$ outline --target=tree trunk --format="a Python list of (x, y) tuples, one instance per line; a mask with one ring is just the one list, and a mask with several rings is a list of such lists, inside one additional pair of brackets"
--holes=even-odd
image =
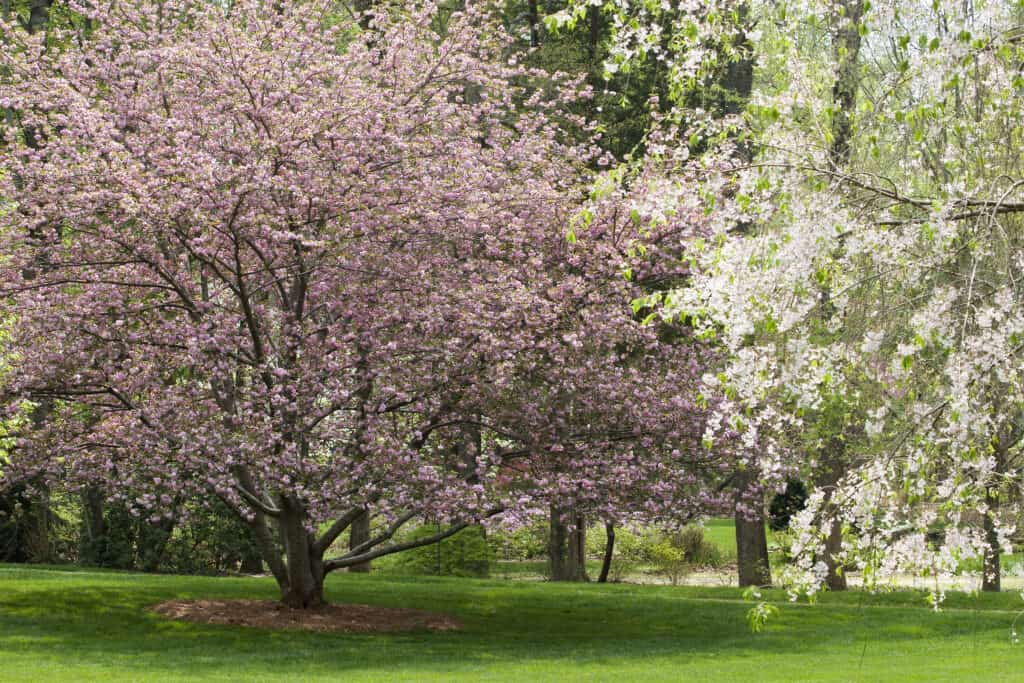
[(41, 489), (37, 494), (30, 497), (25, 516), (25, 530), (24, 545), (27, 561), (31, 563), (50, 563), (53, 559), (52, 550), (49, 537), (51, 516), (48, 493)]
[(983, 559), (982, 591), (989, 592), (1001, 592), (1001, 547), (996, 529), (995, 518), (999, 508), (999, 500), (995, 491), (990, 487), (986, 487), (985, 500), (988, 508), (983, 518), (983, 527), (985, 539), (985, 545)]
[(846, 591), (848, 586), (845, 573), (839, 560), (842, 549), (842, 524), (838, 521), (834, 520), (830, 522), (829, 534), (826, 540), (825, 555), (825, 561), (827, 568), (826, 585), (830, 591)]
[(538, 6), (538, 0), (528, 0), (527, 5), (527, 17), (529, 25), (530, 41), (530, 47), (535, 48), (540, 46), (540, 18)]
[(829, 152), (830, 160), (839, 171), (849, 161), (853, 131), (852, 126), (853, 115), (855, 111), (860, 81), (859, 51), (861, 46), (860, 24), (863, 14), (864, 4), (863, 0), (842, 0), (838, 5), (838, 9), (833, 30), (834, 52), (837, 63), (836, 79), (833, 85), (833, 96), (835, 107), (832, 123), (832, 140)]
[[(749, 468), (740, 472), (737, 477), (735, 522), (738, 580), (740, 587), (753, 586), (767, 586), (771, 584), (771, 578), (767, 544), (766, 521), (763, 506), (762, 494), (758, 492), (751, 496), (751, 490), (756, 484), (756, 473)], [(742, 507), (753, 508), (744, 512)]]
[[(350, 527), (350, 535), (349, 548), (354, 549), (370, 539), (370, 516), (368, 512), (364, 512), (353, 521)], [(347, 568), (349, 572), (363, 573), (367, 573), (371, 571), (371, 561), (360, 563)]]
[(615, 539), (614, 523), (610, 522), (605, 522), (606, 538), (606, 542), (601, 570), (597, 583), (606, 583), (608, 579), (613, 558)]
[(820, 558), (827, 566), (826, 585), (832, 591), (847, 591), (847, 580), (842, 568), (841, 556), (842, 550), (842, 523), (834, 518), (835, 508), (833, 497), (835, 489), (847, 466), (846, 438), (842, 434), (831, 438), (819, 453), (818, 458), (821, 468), (815, 478), (815, 487), (825, 490), (824, 512), (820, 520), (822, 528), (827, 524), (828, 532), (825, 542), (824, 557)]
[(103, 496), (101, 491), (95, 487), (89, 487), (82, 492), (82, 532), (83, 540), (91, 544), (99, 543), (106, 531), (105, 526), (103, 502)]
[[(549, 561), (550, 577), (552, 581), (566, 581), (573, 582), (588, 581), (585, 565), (585, 527), (582, 515), (563, 515), (563, 511), (552, 505), (551, 510), (549, 544)], [(562, 520), (566, 516), (570, 516), (573, 523), (572, 528)]]
[(324, 579), (323, 555), (314, 549), (314, 538), (305, 527), (306, 515), (301, 503), (293, 496), (280, 496), (280, 515), (278, 519), (281, 537), (284, 544), (286, 561), (285, 570), (286, 578), (285, 583), (281, 585), (282, 603), (288, 607), (304, 609), (322, 606), (325, 602), (323, 593)]

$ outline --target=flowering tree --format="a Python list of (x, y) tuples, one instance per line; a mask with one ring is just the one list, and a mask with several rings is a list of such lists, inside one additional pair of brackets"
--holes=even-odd
[[(747, 122), (762, 144), (758, 162), (707, 175), (700, 201), (714, 197), (715, 239), (694, 250), (702, 274), (667, 298), (669, 312), (704, 321), (732, 351), (728, 369), (708, 381), (726, 396), (722, 421), (770, 443), (761, 462), (765, 472), (828, 470), (800, 518), (795, 566), (789, 578), (806, 590), (830, 575), (825, 558), (856, 566), (872, 584), (902, 572), (938, 576), (955, 572), (966, 558), (985, 556), (985, 587), (997, 588), (998, 554), (1015, 524), (1020, 442), (1020, 175), (1014, 151), (1019, 144), (1019, 17), (1012, 3), (983, 2), (960, 8), (825, 2), (760, 7), (756, 45), (760, 70)], [(740, 223), (758, 228), (745, 234), (735, 229)]]
[[(687, 284), (649, 298), (721, 342), (728, 362), (705, 380), (708, 392), (724, 399), (714, 408), (709, 441), (723, 428), (740, 431), (740, 443), (761, 444), (756, 463), (767, 485), (781, 484), (788, 472), (810, 476), (816, 485), (809, 506), (798, 517), (797, 561), (784, 579), (803, 589), (841, 585), (843, 564), (859, 567), (871, 586), (902, 572), (937, 576), (954, 573), (967, 558), (984, 557), (984, 587), (998, 588), (999, 557), (1019, 514), (1021, 419), (1021, 298), (1020, 51), (1020, 6), (993, 0), (959, 5), (845, 1), (681, 3), (669, 6), (623, 0), (608, 4), (617, 31), (609, 71), (639, 59), (663, 59), (675, 75), (676, 120), (689, 126), (689, 145), (660, 145), (650, 153), (677, 161), (648, 201), (668, 212), (701, 206), (710, 220), (711, 237), (688, 242), (694, 272)], [(742, 119), (709, 124), (686, 93), (704, 87), (715, 70), (747, 58), (737, 34), (748, 39), (756, 67), (751, 102)], [(722, 127), (737, 126), (758, 152), (752, 164), (738, 160)], [(570, 24), (587, 3), (556, 18)], [(739, 34), (735, 27), (747, 17), (756, 29)]]
[[(579, 206), (581, 173), (594, 153), (563, 142), (551, 115), (562, 103), (508, 84), (525, 75), (501, 60), (503, 45), (476, 7), (445, 18), (430, 6), (394, 19), (374, 14), (370, 39), (339, 19), (331, 2), (274, 3), (251, 0), (229, 5), (183, 2), (69, 4), (78, 19), (41, 37), (4, 23), (2, 103), (13, 112), (4, 147), (3, 294), (9, 306), (5, 395), (14, 414), (44, 402), (52, 408), (23, 424), (4, 476), (61, 479), (73, 485), (106, 485), (110, 497), (157, 521), (190, 499), (219, 498), (248, 522), (288, 606), (307, 607), (321, 603), (326, 573), (445, 537), (492, 514), (510, 517), (552, 502), (596, 505), (592, 489), (620, 492), (605, 507), (632, 495), (651, 510), (700, 504), (699, 479), (666, 486), (657, 473), (706, 467), (707, 456), (694, 447), (704, 424), (690, 382), (647, 383), (636, 369), (653, 357), (675, 357), (681, 374), (697, 375), (705, 357), (695, 344), (664, 345), (630, 316), (630, 285), (620, 277), (630, 240), (615, 212), (591, 217), (575, 245), (565, 234)], [(371, 512), (384, 522), (380, 532), (331, 557), (330, 546), (353, 522)], [(436, 534), (405, 543), (393, 540), (404, 523), (425, 518), (443, 523)]]

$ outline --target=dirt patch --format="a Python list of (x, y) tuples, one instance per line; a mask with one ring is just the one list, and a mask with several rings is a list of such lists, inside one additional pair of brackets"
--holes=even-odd
[(445, 615), (412, 609), (380, 607), (354, 604), (333, 604), (311, 609), (292, 609), (273, 601), (245, 600), (172, 600), (148, 607), (150, 611), (165, 617), (202, 623), (237, 625), (256, 628), (376, 633), (421, 630), (448, 631), (461, 629), (462, 625), (458, 620)]

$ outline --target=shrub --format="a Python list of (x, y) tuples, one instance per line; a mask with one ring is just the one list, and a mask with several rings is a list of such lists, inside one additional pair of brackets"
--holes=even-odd
[[(406, 551), (396, 555), (395, 566), (402, 571), (415, 574), (484, 577), (489, 576), (491, 553), (484, 530), (479, 525), (467, 528), (440, 542)], [(438, 525), (424, 524), (414, 530), (406, 537), (409, 541), (439, 533)]]
[(684, 551), (667, 540), (649, 546), (648, 551), (650, 559), (659, 572), (667, 576), (674, 587), (678, 584), (688, 571), (689, 567)]
[(531, 524), (511, 529), (502, 528), (490, 529), (487, 539), (488, 545), (492, 550), (495, 556), (503, 560), (512, 561), (520, 561), (542, 559), (547, 556), (548, 521), (539, 519)]

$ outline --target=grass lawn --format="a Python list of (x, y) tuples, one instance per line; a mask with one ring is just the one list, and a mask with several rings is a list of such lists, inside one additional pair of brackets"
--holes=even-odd
[(23, 568), (0, 564), (0, 678), (4, 681), (167, 680), (271, 681), (541, 681), (1020, 681), (1024, 675), (1024, 646), (1011, 643), (1009, 629), (1021, 600), (1017, 594), (951, 597), (944, 613), (931, 613), (918, 593), (871, 596), (857, 593), (826, 595), (817, 606), (781, 604), (781, 613), (760, 635), (748, 632), (744, 617), (749, 605), (739, 600), (737, 589), (618, 585), (581, 585), (340, 574), (329, 579), (328, 594), (333, 601), (422, 608), (454, 614), (466, 622), (463, 632), (360, 635), (267, 631), (169, 621), (143, 611), (146, 605), (174, 597), (273, 598), (276, 589), (270, 580), (189, 577)]

